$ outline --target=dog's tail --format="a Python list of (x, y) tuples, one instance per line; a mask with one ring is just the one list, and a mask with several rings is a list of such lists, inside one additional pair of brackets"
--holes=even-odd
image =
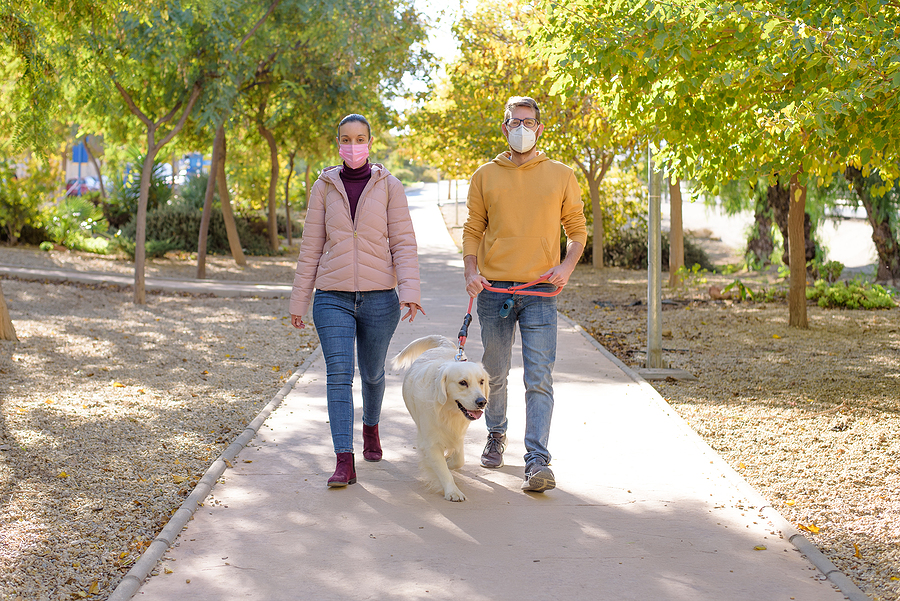
[(395, 369), (403, 369), (408, 367), (424, 352), (434, 348), (448, 345), (452, 348), (455, 348), (452, 341), (441, 335), (432, 335), (417, 339), (412, 342), (392, 359), (392, 364)]

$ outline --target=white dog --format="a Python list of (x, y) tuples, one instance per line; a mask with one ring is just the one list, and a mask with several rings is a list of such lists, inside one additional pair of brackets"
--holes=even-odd
[(465, 501), (465, 496), (456, 485), (450, 470), (460, 468), (464, 463), (464, 436), (471, 422), (480, 418), (488, 401), (489, 377), (481, 364), (455, 360), (456, 345), (444, 336), (434, 335), (415, 340), (393, 359), (394, 368), (401, 369), (411, 365), (404, 378), (402, 390), (405, 403), (418, 429), (418, 445), (420, 453), (420, 463), (426, 482), (431, 489), (443, 491), (445, 499), (452, 501)]

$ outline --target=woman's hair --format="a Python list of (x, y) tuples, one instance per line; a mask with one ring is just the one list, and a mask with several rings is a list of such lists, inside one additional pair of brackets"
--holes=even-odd
[(338, 133), (341, 126), (349, 122), (359, 122), (364, 124), (367, 128), (367, 132), (369, 137), (371, 137), (371, 128), (369, 123), (365, 117), (359, 114), (347, 114), (340, 122), (338, 128)]

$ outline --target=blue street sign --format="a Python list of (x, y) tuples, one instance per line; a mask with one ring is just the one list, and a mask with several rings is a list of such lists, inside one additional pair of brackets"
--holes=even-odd
[(87, 151), (83, 143), (80, 143), (73, 148), (72, 157), (72, 161), (76, 163), (88, 163), (88, 158)]

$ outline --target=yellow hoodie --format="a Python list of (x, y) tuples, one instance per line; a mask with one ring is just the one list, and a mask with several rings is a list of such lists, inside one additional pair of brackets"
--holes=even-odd
[(463, 255), (476, 255), (480, 274), (490, 281), (503, 280), (521, 282), (533, 281), (560, 262), (560, 224), (570, 241), (586, 244), (587, 233), (580, 188), (572, 169), (539, 153), (537, 157), (520, 166), (512, 162), (508, 150), (481, 167), (472, 175), (467, 201), (468, 215), (463, 234)]

